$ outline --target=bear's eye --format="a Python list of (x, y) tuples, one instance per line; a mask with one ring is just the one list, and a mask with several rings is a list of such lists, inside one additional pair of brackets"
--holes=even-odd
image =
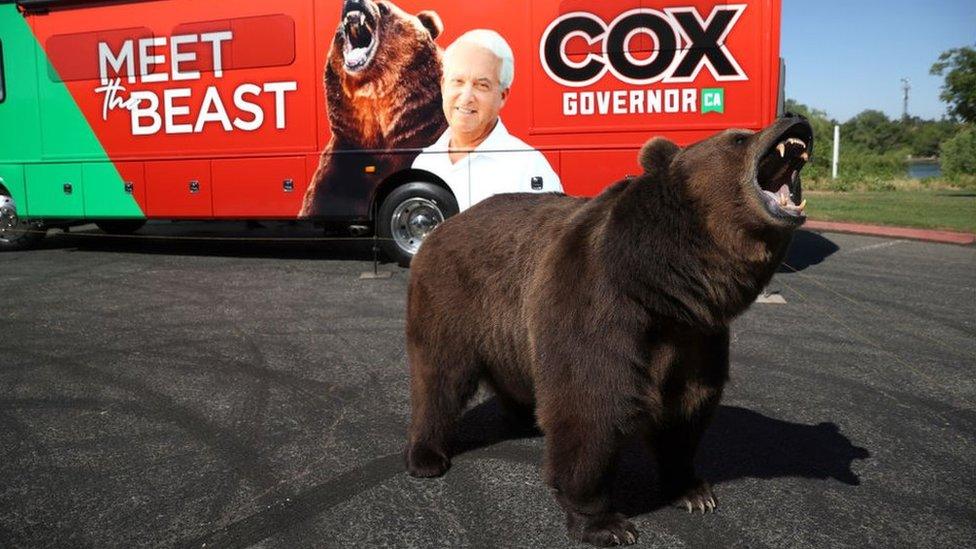
[(745, 143), (747, 139), (747, 136), (743, 134), (736, 134), (734, 138), (734, 143), (737, 145), (741, 145)]

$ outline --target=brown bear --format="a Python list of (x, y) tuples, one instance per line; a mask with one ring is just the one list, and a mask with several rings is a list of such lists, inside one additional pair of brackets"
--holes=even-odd
[[(387, 151), (397, 149), (420, 149), (431, 144), (447, 127), (441, 108), (441, 51), (434, 41), (444, 29), (439, 17), (434, 11), (421, 11), (414, 17), (388, 1), (345, 0), (340, 21), (330, 49), (324, 75), (328, 112), (332, 135), (322, 154), (318, 168), (308, 187), (300, 213), (302, 217), (335, 215), (353, 211), (365, 188), (374, 188), (375, 182), (402, 169), (408, 168), (417, 154), (344, 154), (343, 151)], [(373, 173), (365, 173), (366, 166), (375, 166)]]
[(635, 526), (610, 508), (609, 485), (618, 451), (629, 436), (642, 436), (656, 455), (665, 498), (690, 510), (711, 511), (717, 505), (709, 484), (695, 475), (692, 462), (700, 439), (720, 399), (729, 371), (729, 322), (751, 304), (776, 271), (795, 230), (804, 220), (798, 175), (812, 148), (812, 129), (804, 118), (789, 116), (762, 131), (729, 130), (683, 149), (659, 137), (648, 142), (639, 155), (645, 174), (619, 182), (591, 200), (556, 194), (499, 194), (444, 222), (429, 235), (413, 261), (408, 293), (406, 336), (411, 378), (412, 417), (405, 457), (410, 475), (428, 477), (441, 475), (450, 467), (450, 442), (457, 418), (482, 380), (491, 388), (502, 404), (516, 411), (534, 408), (536, 421), (545, 437), (545, 477), (566, 515), (570, 536), (600, 546), (635, 543)]

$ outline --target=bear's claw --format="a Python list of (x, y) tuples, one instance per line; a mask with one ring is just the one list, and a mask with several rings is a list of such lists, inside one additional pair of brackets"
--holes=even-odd
[(582, 541), (601, 547), (607, 547), (623, 545), (633, 545), (637, 541), (639, 534), (635, 526), (621, 515), (613, 514), (602, 520), (595, 521), (583, 529), (582, 536)]
[(675, 506), (687, 510), (688, 513), (699, 511), (703, 514), (710, 512), (714, 512), (717, 506), (717, 501), (709, 484), (704, 481), (698, 481), (695, 485), (687, 491), (675, 501)]
[(444, 474), (450, 467), (451, 463), (445, 452), (436, 449), (427, 444), (419, 443), (409, 447), (406, 452), (405, 459), (408, 473), (412, 476), (416, 477), (425, 478), (438, 477)]

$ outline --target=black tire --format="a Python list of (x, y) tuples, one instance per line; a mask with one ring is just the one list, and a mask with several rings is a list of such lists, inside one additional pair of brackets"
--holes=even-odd
[(424, 238), (437, 224), (458, 213), (458, 207), (455, 199), (449, 191), (440, 186), (423, 182), (413, 182), (397, 187), (385, 198), (379, 210), (376, 224), (378, 235), (381, 239), (381, 247), (386, 257), (407, 268)]
[(95, 224), (99, 229), (108, 234), (115, 235), (128, 235), (137, 231), (145, 225), (146, 220), (137, 219), (135, 220), (104, 220), (96, 221)]
[(45, 236), (46, 232), (41, 224), (20, 218), (17, 214), (15, 203), (12, 198), (4, 189), (0, 188), (0, 251), (9, 251), (29, 249), (38, 245)]

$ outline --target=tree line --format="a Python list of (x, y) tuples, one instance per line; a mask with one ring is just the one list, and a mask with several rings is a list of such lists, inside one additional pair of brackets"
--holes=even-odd
[[(947, 117), (941, 120), (926, 120), (916, 117), (892, 119), (879, 110), (865, 110), (840, 125), (841, 144), (839, 178), (843, 181), (882, 181), (907, 177), (907, 163), (914, 159), (939, 159), (944, 177), (950, 181), (970, 185), (976, 183), (976, 71), (976, 48), (964, 47), (944, 52), (932, 67), (932, 74), (944, 76), (945, 80), (940, 98), (948, 104)], [(807, 116), (816, 135), (815, 153), (806, 173), (814, 179), (830, 178), (833, 143), (833, 129), (838, 123), (821, 110), (788, 99), (785, 110)]]

